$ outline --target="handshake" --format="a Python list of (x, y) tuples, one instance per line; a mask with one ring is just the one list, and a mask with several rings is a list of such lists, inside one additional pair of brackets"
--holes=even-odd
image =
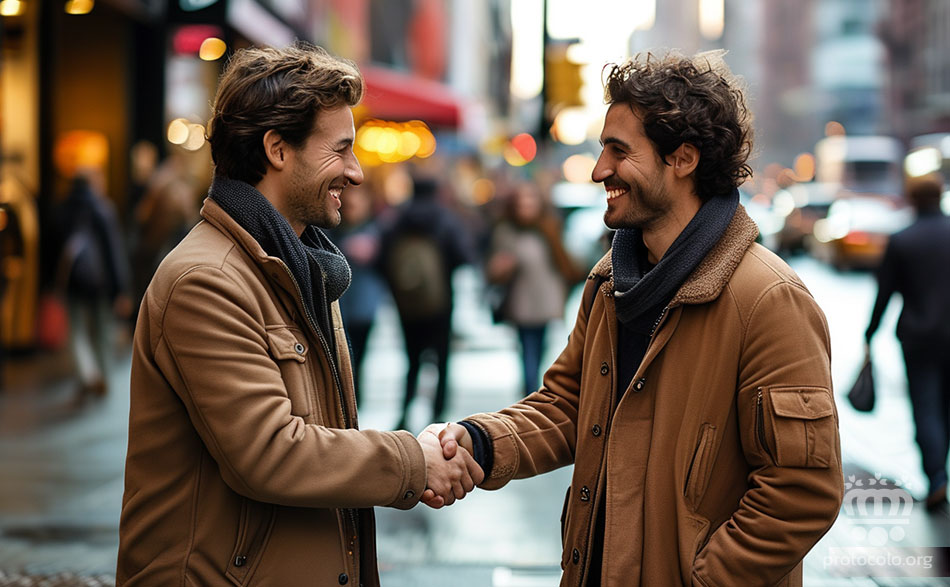
[(436, 509), (453, 504), (457, 499), (461, 499), (484, 479), (484, 473), (472, 455), (472, 440), (467, 430), (459, 424), (431, 424), (419, 434), (418, 440), (422, 448), (426, 464), (427, 476), (427, 487), (420, 500), (430, 507)]

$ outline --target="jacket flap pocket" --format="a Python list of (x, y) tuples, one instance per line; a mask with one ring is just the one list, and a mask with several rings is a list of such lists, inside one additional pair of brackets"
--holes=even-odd
[(792, 389), (772, 389), (769, 393), (775, 415), (783, 417), (805, 420), (814, 420), (834, 415), (834, 406), (831, 394), (826, 389), (808, 389), (794, 388)]
[(268, 345), (273, 356), (279, 360), (294, 360), (301, 363), (305, 362), (308, 350), (306, 345), (297, 337), (291, 329), (287, 328), (276, 328), (267, 330)]

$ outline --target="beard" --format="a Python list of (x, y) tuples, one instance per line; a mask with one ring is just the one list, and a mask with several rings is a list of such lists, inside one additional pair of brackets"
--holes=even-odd
[(297, 221), (305, 225), (313, 225), (323, 228), (332, 228), (338, 225), (341, 220), (340, 211), (331, 206), (329, 201), (331, 197), (320, 181), (312, 179), (313, 175), (302, 169), (292, 178), (291, 191), (286, 204), (289, 215)]
[(632, 228), (643, 230), (653, 226), (667, 216), (672, 207), (672, 203), (659, 175), (651, 180), (651, 185), (646, 187), (639, 182), (627, 185), (617, 181), (612, 185), (619, 185), (628, 188), (628, 193), (619, 199), (625, 200), (616, 207), (620, 208), (612, 214), (609, 206), (604, 218), (605, 223), (610, 229)]

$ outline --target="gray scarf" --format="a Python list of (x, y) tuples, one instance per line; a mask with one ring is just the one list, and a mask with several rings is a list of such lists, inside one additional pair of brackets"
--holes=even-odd
[[(351, 270), (344, 256), (322, 231), (315, 226), (308, 226), (299, 238), (289, 223), (257, 189), (244, 182), (216, 175), (208, 194), (216, 203), (257, 241), (268, 255), (278, 257), (287, 265), (301, 289), (304, 304), (316, 318), (328, 341), (333, 340), (329, 314), (329, 304), (339, 299), (349, 286), (351, 279)], [(313, 279), (314, 275), (322, 276), (322, 279)]]
[(735, 214), (739, 199), (738, 190), (734, 190), (730, 196), (714, 196), (704, 203), (652, 270), (647, 262), (646, 250), (640, 229), (620, 229), (615, 233), (612, 244), (612, 263), (617, 316), (625, 324), (632, 324), (641, 317), (652, 319), (656, 316), (644, 316), (646, 312), (658, 313), (669, 301), (682, 284), (724, 234)]

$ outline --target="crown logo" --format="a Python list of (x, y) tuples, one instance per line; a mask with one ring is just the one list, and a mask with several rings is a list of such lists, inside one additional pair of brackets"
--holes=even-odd
[(854, 475), (849, 476), (845, 484), (846, 490), (843, 501), (843, 510), (855, 525), (851, 532), (852, 537), (859, 541), (868, 541), (875, 546), (883, 546), (888, 540), (901, 541), (907, 535), (903, 527), (909, 524), (914, 504), (913, 498), (902, 482), (883, 479), (878, 474), (871, 478), (859, 479)]

